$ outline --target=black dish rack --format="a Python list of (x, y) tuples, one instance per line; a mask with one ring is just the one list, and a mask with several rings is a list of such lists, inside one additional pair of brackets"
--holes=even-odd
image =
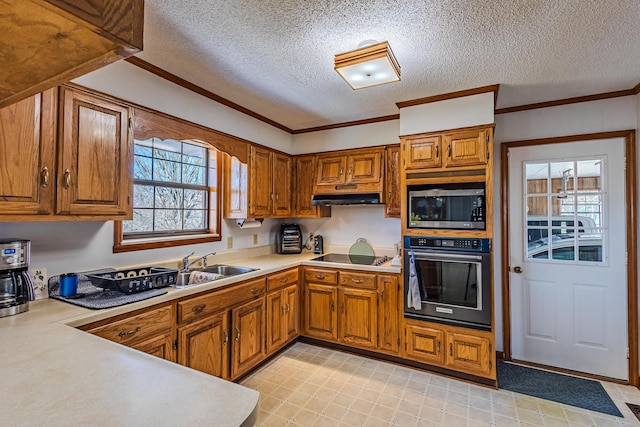
[(87, 274), (86, 276), (94, 286), (107, 290), (117, 290), (123, 293), (130, 294), (141, 292), (153, 289), (161, 288), (176, 284), (177, 280), (178, 270), (169, 268), (157, 267), (145, 267), (141, 268), (121, 270), (97, 274)]

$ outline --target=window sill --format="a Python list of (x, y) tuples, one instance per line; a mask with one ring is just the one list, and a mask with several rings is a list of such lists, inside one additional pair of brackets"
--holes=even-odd
[(217, 234), (207, 234), (209, 235), (185, 236), (150, 239), (134, 239), (127, 241), (122, 241), (114, 243), (113, 248), (113, 253), (118, 253), (172, 247), (212, 242), (221, 241), (221, 236)]

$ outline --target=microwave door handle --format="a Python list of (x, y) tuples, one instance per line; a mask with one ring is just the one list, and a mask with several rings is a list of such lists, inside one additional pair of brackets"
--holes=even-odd
[(418, 253), (414, 251), (415, 257), (418, 260), (447, 261), (448, 260), (472, 261), (481, 262), (483, 257), (474, 255), (447, 254), (424, 254)]

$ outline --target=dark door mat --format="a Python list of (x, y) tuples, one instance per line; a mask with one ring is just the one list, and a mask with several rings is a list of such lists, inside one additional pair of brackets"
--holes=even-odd
[(640, 420), (640, 405), (637, 404), (627, 403), (626, 404), (631, 410), (638, 420)]
[(509, 363), (498, 361), (498, 384), (499, 388), (569, 405), (619, 417), (623, 416), (600, 383), (596, 381), (550, 372)]

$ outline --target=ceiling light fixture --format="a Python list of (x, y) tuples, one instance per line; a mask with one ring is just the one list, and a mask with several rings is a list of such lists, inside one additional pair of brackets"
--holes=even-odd
[(335, 55), (334, 68), (349, 85), (355, 90), (367, 87), (398, 81), (400, 80), (400, 67), (392, 51), (388, 42), (365, 41), (355, 50)]

